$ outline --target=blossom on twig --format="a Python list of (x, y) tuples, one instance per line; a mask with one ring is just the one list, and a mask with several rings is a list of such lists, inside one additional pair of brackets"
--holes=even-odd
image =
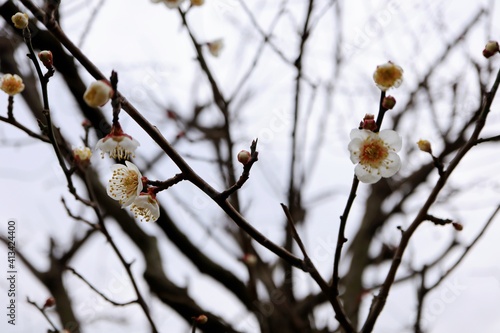
[(112, 198), (122, 204), (122, 208), (131, 205), (139, 196), (143, 188), (142, 175), (136, 165), (128, 161), (125, 161), (125, 165), (120, 164), (116, 164), (111, 167), (113, 172), (112, 177), (109, 181), (107, 187), (107, 194)]
[(356, 176), (361, 182), (370, 184), (379, 181), (382, 177), (387, 178), (392, 176), (399, 171), (401, 164), (400, 158), (396, 153), (402, 148), (402, 139), (394, 130), (384, 130), (378, 133), (373, 132), (369, 130), (359, 129), (353, 129), (350, 134), (351, 141), (348, 146), (351, 161), (356, 164), (355, 171)]
[(82, 147), (76, 147), (78, 148), (73, 148), (73, 156), (75, 160), (75, 162), (83, 166), (88, 166), (90, 163), (90, 159), (92, 155), (92, 151), (87, 147), (80, 148)]
[(377, 66), (377, 67), (373, 75), (373, 78), (377, 86), (383, 91), (385, 91), (391, 88), (396, 88), (400, 86), (403, 81), (403, 69), (399, 66), (390, 61), (385, 64)]
[(18, 12), (16, 14), (11, 17), (11, 19), (14, 25), (17, 29), (24, 29), (28, 27), (29, 21), (29, 17), (26, 13)]
[(141, 193), (133, 202), (130, 207), (130, 209), (134, 214), (135, 218), (141, 218), (143, 221), (150, 222), (150, 221), (155, 222), (159, 217), (160, 213), (158, 201), (152, 191), (148, 191), (148, 193)]
[(107, 81), (103, 80), (99, 80), (94, 82), (89, 86), (85, 92), (83, 97), (88, 106), (97, 107), (105, 105), (110, 99), (113, 95), (113, 89)]
[(104, 153), (109, 153), (110, 158), (116, 158), (124, 160), (135, 156), (134, 153), (138, 146), (140, 146), (140, 143), (129, 135), (123, 132), (119, 124), (115, 124), (112, 128), (110, 133), (106, 136), (98, 141), (96, 145), (95, 149), (101, 149), (101, 155), (104, 159)]
[(10, 96), (13, 96), (23, 91), (25, 87), (25, 86), (21, 77), (16, 74), (12, 75), (13, 74), (6, 74), (1, 78), (0, 83), (0, 89), (6, 93)]

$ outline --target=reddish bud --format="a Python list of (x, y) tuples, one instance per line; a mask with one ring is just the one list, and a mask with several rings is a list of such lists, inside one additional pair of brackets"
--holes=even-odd
[(494, 41), (489, 41), (486, 45), (483, 51), (483, 55), (485, 58), (489, 58), (494, 55), (500, 51), (500, 48), (498, 42)]
[(47, 69), (51, 69), (53, 66), (53, 57), (52, 52), (47, 50), (42, 50), (44, 51), (39, 52), (38, 56), (40, 60)]
[(244, 165), (248, 164), (250, 162), (251, 158), (251, 153), (245, 150), (243, 150), (239, 152), (237, 156), (238, 161)]
[(208, 319), (208, 317), (207, 316), (202, 314), (197, 317), (193, 317), (194, 321), (198, 324), (203, 324), (207, 323)]
[(56, 302), (54, 298), (55, 297), (49, 297), (45, 302), (44, 306), (42, 307), (46, 308), (54, 306)]
[(167, 109), (166, 114), (167, 114), (167, 118), (171, 119), (175, 119), (173, 120), (177, 119), (177, 115), (176, 112), (171, 110)]
[(256, 264), (257, 262), (257, 257), (253, 254), (249, 253), (251, 254), (244, 254), (243, 258), (242, 256), (242, 261), (246, 264), (250, 266), (252, 266)]
[(83, 126), (81, 127), (87, 128), (91, 127), (91, 123), (88, 119), (84, 119), (81, 124)]
[(74, 148), (73, 151), (73, 155), (75, 163), (80, 165), (83, 167), (87, 167), (90, 163), (90, 159), (92, 155), (92, 151), (88, 147), (84, 147), (82, 148)]
[(459, 223), (455, 222), (453, 222), (452, 225), (455, 229), (455, 230), (460, 231), (464, 230), (463, 229), (463, 225)]
[(363, 120), (360, 124), (360, 129), (370, 130), (371, 131), (375, 131), (377, 128), (376, 122), (373, 114), (366, 114)]
[(382, 102), (382, 107), (388, 110), (393, 109), (396, 103), (396, 101), (394, 97), (392, 96), (385, 96)]

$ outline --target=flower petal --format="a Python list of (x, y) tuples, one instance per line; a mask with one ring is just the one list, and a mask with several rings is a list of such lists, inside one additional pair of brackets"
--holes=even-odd
[(352, 129), (350, 133), (350, 139), (352, 140), (356, 138), (358, 138), (362, 140), (364, 140), (371, 136), (376, 134), (371, 131), (362, 129), (361, 130), (356, 128), (354, 129)]
[(362, 164), (357, 164), (355, 168), (355, 173), (360, 182), (370, 184), (378, 182), (381, 178), (380, 174), (379, 174), (377, 169), (375, 169), (361, 165)]
[(393, 152), (398, 152), (401, 150), (402, 146), (402, 139), (400, 135), (395, 131), (387, 129), (379, 132), (379, 136), (389, 147)]
[(351, 152), (350, 157), (351, 161), (355, 164), (359, 162), (360, 161), (359, 154), (362, 143), (362, 140), (358, 138), (353, 138), (355, 139), (352, 139), (348, 146), (348, 150)]
[(390, 152), (387, 158), (384, 162), (384, 166), (383, 164), (379, 169), (381, 177), (387, 178), (392, 176), (399, 171), (401, 166), (401, 162), (400, 158), (396, 153)]

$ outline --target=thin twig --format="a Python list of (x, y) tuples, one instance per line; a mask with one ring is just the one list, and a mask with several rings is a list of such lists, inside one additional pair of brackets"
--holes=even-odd
[(100, 295), (103, 299), (112, 304), (116, 306), (125, 306), (138, 303), (138, 300), (128, 301), (130, 302), (121, 303), (111, 300), (96, 288), (89, 282), (80, 274), (70, 267), (66, 267), (66, 269), (70, 271), (75, 275), (78, 277), (88, 286), (95, 292)]
[(440, 277), (436, 283), (432, 285), (429, 289), (433, 289), (437, 287), (441, 283), (443, 282), (445, 278), (455, 270), (474, 246), (485, 233), (486, 229), (490, 226), (492, 222), (500, 210), (500, 205), (498, 205), (494, 211), (490, 216), (488, 220), (479, 233), (471, 243), (467, 246), (462, 254), (450, 268)]
[(49, 143), (51, 142), (49, 138), (47, 136), (36, 133), (31, 130), (14, 119), (5, 117), (4, 116), (0, 116), (0, 121), (10, 124), (21, 130), (30, 136), (39, 140), (43, 142)]
[(249, 161), (244, 165), (242, 174), (239, 179), (236, 183), (226, 190), (220, 193), (220, 199), (227, 199), (230, 195), (234, 193), (242, 187), (246, 182), (249, 178), (251, 169), (254, 163), (258, 161), (258, 152), (256, 149), (258, 139), (252, 141), (250, 154), (251, 156)]
[(28, 296), (27, 298), (27, 302), (30, 304), (31, 304), (37, 308), (42, 314), (46, 319), (50, 325), (56, 332), (60, 332), (61, 330), (58, 329), (48, 316), (45, 311), (45, 308), (39, 307), (35, 302), (30, 300)]

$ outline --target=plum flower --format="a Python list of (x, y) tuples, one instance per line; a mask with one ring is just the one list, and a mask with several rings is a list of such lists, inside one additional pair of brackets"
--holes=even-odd
[(113, 96), (114, 92), (112, 88), (107, 81), (103, 80), (99, 80), (90, 84), (85, 92), (83, 97), (85, 102), (91, 107), (97, 107), (105, 105), (110, 99)]
[(135, 157), (134, 153), (138, 146), (140, 146), (140, 143), (129, 135), (123, 132), (119, 124), (115, 124), (112, 128), (110, 134), (99, 140), (96, 145), (95, 149), (101, 149), (101, 155), (104, 159), (104, 153), (109, 153), (110, 158), (117, 158), (123, 160), (129, 159), (131, 156)]
[(379, 181), (382, 177), (387, 178), (392, 176), (399, 171), (401, 164), (400, 158), (396, 153), (402, 148), (402, 139), (394, 130), (384, 130), (377, 133), (367, 130), (353, 129), (350, 134), (351, 141), (348, 146), (351, 161), (356, 164), (355, 171), (356, 176), (361, 182), (370, 184)]
[(107, 194), (112, 198), (122, 204), (122, 208), (131, 205), (137, 198), (140, 194), (143, 188), (142, 175), (136, 165), (128, 161), (125, 161), (125, 165), (120, 164), (116, 164), (111, 167), (113, 172), (112, 177), (109, 181), (107, 187)]
[(92, 151), (87, 147), (80, 148), (82, 147), (75, 147), (77, 148), (73, 148), (73, 156), (75, 160), (76, 163), (81, 165), (84, 166), (88, 166), (90, 163), (90, 159), (92, 155)]
[(396, 88), (400, 86), (403, 81), (403, 69), (399, 66), (390, 61), (385, 64), (377, 66), (377, 67), (373, 75), (373, 78), (378, 88), (385, 91), (391, 88)]
[(14, 25), (17, 29), (24, 29), (28, 27), (29, 21), (29, 17), (26, 13), (18, 12), (16, 14), (11, 17), (11, 19)]
[(133, 213), (136, 218), (140, 217), (143, 221), (150, 222), (150, 221), (154, 222), (158, 219), (160, 214), (159, 205), (157, 200), (154, 194), (150, 191), (147, 193), (142, 193), (135, 199), (130, 207), (130, 209)]
[(23, 91), (25, 87), (25, 86), (21, 77), (16, 74), (12, 75), (13, 74), (5, 74), (0, 80), (0, 89), (6, 93), (10, 96), (13, 96)]

